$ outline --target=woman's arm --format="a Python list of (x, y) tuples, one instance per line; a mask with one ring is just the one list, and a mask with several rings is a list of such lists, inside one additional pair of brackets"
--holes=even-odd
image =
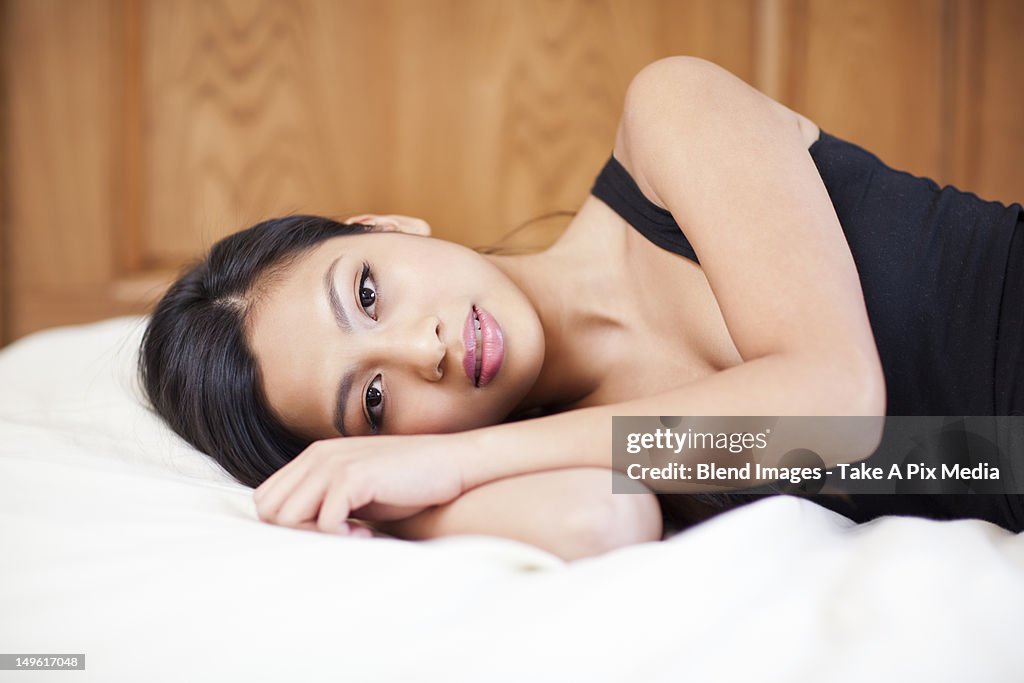
[(597, 555), (626, 545), (659, 540), (662, 533), (662, 517), (654, 494), (611, 494), (612, 475), (607, 468), (575, 468), (534, 473), (502, 479), (471, 489), (450, 503), (429, 508), (407, 519), (383, 522), (369, 522), (370, 526), (390, 535), (410, 540), (418, 540), (457, 534), (481, 534), (499, 536), (535, 545), (567, 560)]
[[(856, 430), (830, 431), (807, 434), (772, 435), (816, 452), (828, 467), (863, 459), (875, 451), (881, 441), (884, 411), (881, 401), (871, 392), (843, 388), (862, 386), (868, 381), (857, 373), (811, 357), (804, 358), (772, 355), (752, 360), (667, 392), (620, 403), (583, 408), (545, 417), (499, 425), (448, 435), (452, 442), (447, 447), (464, 490), (496, 479), (532, 472), (571, 467), (613, 467), (612, 417), (654, 415), (707, 416), (864, 416), (849, 425)], [(708, 491), (708, 486), (693, 486), (685, 490)], [(686, 451), (679, 456), (679, 462), (686, 462)], [(761, 464), (773, 466), (778, 463), (767, 461)]]

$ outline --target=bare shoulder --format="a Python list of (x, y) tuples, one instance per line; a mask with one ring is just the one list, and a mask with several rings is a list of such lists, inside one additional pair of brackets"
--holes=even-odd
[(858, 406), (868, 400), (872, 412), (884, 399), (882, 372), (855, 263), (830, 197), (812, 157), (806, 152), (809, 145), (800, 117), (723, 68), (695, 57), (674, 57), (651, 63), (634, 77), (627, 91), (615, 151), (647, 197), (670, 212), (695, 250), (735, 346), (744, 361), (770, 356), (808, 359), (844, 374), (856, 389), (845, 397), (857, 396)]
[(645, 66), (633, 77), (627, 90), (614, 145), (614, 155), (633, 176), (646, 196), (660, 206), (665, 207), (645, 179), (641, 156), (638, 152), (638, 137), (651, 130), (650, 119), (661, 111), (670, 110), (694, 117), (715, 116), (722, 107), (762, 108), (769, 112), (780, 132), (795, 128), (804, 147), (809, 148), (819, 137), (820, 128), (814, 121), (762, 93), (719, 65), (701, 58), (690, 56), (673, 56), (660, 59)]

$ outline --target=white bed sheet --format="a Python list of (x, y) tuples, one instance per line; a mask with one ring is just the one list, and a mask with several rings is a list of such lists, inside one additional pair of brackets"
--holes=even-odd
[(133, 367), (143, 318), (119, 318), (92, 325), (54, 329), (28, 337), (0, 352), (0, 653), (86, 653), (86, 669), (72, 673), (0, 671), (0, 681), (680, 681), (703, 681), (1024, 680), (1024, 538), (982, 521), (940, 522), (890, 516), (862, 526), (807, 501), (779, 496), (740, 508), (660, 543), (643, 544), (570, 564), (529, 545), (479, 535), (413, 543), (384, 538), (348, 539), (259, 523), (248, 489), (234, 482), (205, 457), (184, 444), (141, 404)]

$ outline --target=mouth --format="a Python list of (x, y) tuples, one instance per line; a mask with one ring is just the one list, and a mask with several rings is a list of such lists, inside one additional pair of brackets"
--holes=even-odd
[(502, 364), (504, 356), (504, 343), (502, 330), (494, 317), (484, 309), (473, 305), (468, 315), (464, 326), (463, 339), (466, 352), (463, 358), (463, 369), (475, 388), (486, 386), (497, 374)]

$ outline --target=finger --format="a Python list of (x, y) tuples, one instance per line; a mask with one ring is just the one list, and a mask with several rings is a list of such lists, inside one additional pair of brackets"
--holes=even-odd
[(360, 520), (375, 521), (387, 521), (403, 519), (410, 517), (423, 511), (426, 507), (421, 505), (413, 506), (400, 506), (373, 502), (361, 508), (355, 509), (350, 512), (350, 516)]
[(254, 493), (254, 500), (261, 518), (274, 515), (280, 507), (289, 493), (301, 479), (305, 477), (313, 463), (311, 457), (303, 457), (308, 453), (307, 449), (265, 481)]
[(293, 459), (262, 482), (253, 492), (253, 499), (257, 504), (267, 497), (268, 493), (275, 488), (282, 479), (287, 477), (294, 471), (295, 467), (290, 467), (297, 459)]
[(295, 471), (305, 471), (310, 466), (312, 458), (311, 456), (313, 448), (317, 442), (314, 442), (284, 465), (272, 474), (257, 487), (254, 492), (254, 498), (259, 499), (265, 496), (268, 491), (276, 486), (282, 479), (286, 479), (294, 475)]
[(323, 497), (328, 489), (328, 481), (317, 471), (313, 471), (304, 478), (290, 491), (274, 517), (274, 523), (285, 526), (296, 526), (303, 522), (317, 519)]
[(258, 515), (261, 520), (275, 522), (282, 507), (289, 498), (296, 487), (306, 476), (308, 472), (295, 470), (289, 473), (287, 477), (277, 480), (272, 488), (267, 489), (260, 498), (255, 500)]
[(330, 486), (326, 494), (323, 498), (319, 513), (319, 525), (322, 530), (329, 531), (336, 528), (351, 515), (352, 511), (363, 508), (374, 502), (373, 487), (367, 485), (365, 477), (358, 475), (356, 467), (351, 467), (336, 471), (335, 485)]
[(373, 532), (370, 528), (349, 522), (348, 522), (350, 531), (349, 535), (354, 538), (373, 538)]
[(317, 521), (318, 528), (322, 531), (332, 533), (342, 526), (350, 515), (350, 502), (348, 498), (348, 486), (337, 484), (329, 488), (322, 500)]
[(394, 506), (389, 506), (378, 503), (372, 503), (361, 508), (354, 509), (350, 512), (350, 516), (361, 520), (378, 521), (394, 518), (391, 515)]
[[(341, 526), (331, 532), (332, 534), (357, 538), (373, 538), (373, 530), (350, 521), (347, 521)], [(318, 522), (310, 520), (301, 523), (291, 528), (319, 533), (324, 533), (319, 527)]]
[[(374, 534), (373, 530), (350, 520), (341, 524), (338, 528), (328, 532), (334, 535), (345, 536), (355, 538), (373, 538)], [(326, 533), (319, 528), (319, 523), (315, 521), (305, 521), (293, 528), (321, 533)]]

